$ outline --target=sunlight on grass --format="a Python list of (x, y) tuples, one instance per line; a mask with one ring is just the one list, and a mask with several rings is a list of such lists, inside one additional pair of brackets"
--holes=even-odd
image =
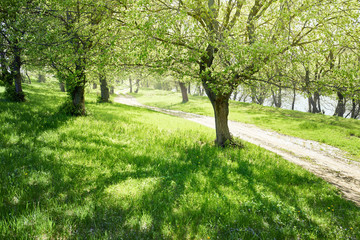
[(251, 144), (246, 144), (244, 149), (221, 149), (213, 146), (214, 131), (198, 124), (148, 110), (116, 104), (97, 104), (95, 94), (87, 95), (89, 116), (76, 118), (63, 115), (57, 111), (66, 96), (55, 88), (40, 84), (24, 85), (29, 100), (22, 104), (0, 102), (0, 124), (7, 127), (0, 127), (0, 239), (7, 239), (259, 239), (340, 239), (355, 239), (360, 233), (360, 210), (354, 204), (343, 199), (337, 189), (314, 175), (272, 153)]
[[(243, 103), (235, 101), (230, 101), (230, 107), (229, 120), (253, 124), (265, 129), (273, 130), (288, 135), (316, 141), (328, 144), (339, 148), (351, 154), (355, 160), (360, 160), (360, 124), (359, 120), (349, 119), (318, 114), (307, 113), (276, 108), (247, 103)], [(177, 110), (210, 116), (214, 115), (212, 107), (207, 97), (193, 96), (189, 96), (190, 101), (186, 104), (181, 103), (181, 94), (172, 92), (157, 90), (141, 90), (139, 94), (132, 94), (137, 100), (146, 105)]]

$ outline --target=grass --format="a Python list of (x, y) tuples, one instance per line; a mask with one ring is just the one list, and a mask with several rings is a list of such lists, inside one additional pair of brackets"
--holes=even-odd
[(360, 234), (360, 208), (343, 199), (335, 188), (321, 179), (271, 153), (251, 144), (245, 144), (245, 149), (221, 149), (213, 146), (214, 131), (194, 123), (148, 110), (116, 104), (97, 104), (95, 95), (87, 95), (87, 106), (90, 116), (74, 118), (58, 113), (57, 109), (66, 96), (48, 85), (34, 84), (24, 86), (28, 101), (20, 104), (0, 101), (0, 239), (274, 239), (356, 239)]
[[(253, 124), (265, 129), (273, 130), (283, 134), (320, 142), (337, 147), (351, 154), (355, 160), (360, 160), (360, 124), (359, 120), (349, 119), (318, 114), (307, 113), (263, 106), (249, 103), (243, 103), (235, 101), (231, 101), (229, 119), (236, 121)], [(143, 104), (159, 107), (178, 110), (200, 114), (202, 115), (213, 116), (213, 109), (207, 97), (193, 96), (189, 96), (190, 100), (188, 103), (181, 103), (181, 95), (178, 93), (158, 90), (142, 89), (139, 94), (132, 94)]]

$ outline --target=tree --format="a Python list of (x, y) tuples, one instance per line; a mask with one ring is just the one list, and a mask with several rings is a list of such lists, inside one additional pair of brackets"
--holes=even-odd
[(3, 0), (0, 6), (0, 42), (1, 46), (0, 49), (1, 53), (0, 54), (2, 70), (2, 76), (1, 78), (6, 88), (6, 96), (11, 100), (20, 102), (25, 101), (25, 95), (22, 89), (22, 81), (21, 68), (24, 62), (22, 58), (24, 50), (26, 47), (27, 36), (29, 28), (31, 25), (31, 20), (25, 9), (34, 7), (35, 4), (31, 1), (20, 0), (14, 1)]
[[(341, 16), (334, 7), (338, 2), (331, 7), (327, 1), (291, 1), (278, 1), (266, 0), (244, 1), (237, 0), (231, 1), (194, 1), (148, 0), (143, 2), (135, 8), (138, 12), (133, 14), (142, 20), (136, 21), (136, 28), (143, 33), (147, 46), (162, 50), (157, 59), (166, 67), (173, 69), (180, 64), (188, 68), (187, 72), (200, 79), (214, 110), (216, 131), (216, 138), (215, 143), (219, 146), (224, 146), (232, 141), (228, 126), (229, 100), (233, 90), (241, 83), (255, 81), (254, 76), (276, 56), (281, 55), (291, 48), (304, 45), (314, 41), (318, 41), (318, 37), (314, 35), (314, 32), (328, 22)], [(198, 65), (198, 70), (194, 71), (194, 65)]]
[[(85, 102), (85, 87), (87, 83), (87, 75), (89, 71), (101, 65), (101, 61), (97, 59), (99, 55), (103, 58), (110, 57), (107, 51), (103, 51), (104, 47), (103, 41), (107, 41), (112, 42), (108, 39), (114, 37), (117, 31), (112, 31), (110, 22), (112, 13), (111, 8), (111, 1), (104, 1), (98, 2), (90, 0), (84, 1), (71, 0), (66, 2), (53, 0), (47, 3), (42, 10), (44, 17), (48, 22), (48, 32), (45, 39), (47, 42), (46, 47), (42, 49), (46, 56), (47, 62), (57, 71), (57, 75), (61, 77), (61, 81), (65, 81), (66, 89), (70, 98), (66, 105), (66, 109), (73, 115), (86, 115)], [(105, 75), (100, 76), (104, 84)], [(106, 90), (106, 87), (101, 88)]]

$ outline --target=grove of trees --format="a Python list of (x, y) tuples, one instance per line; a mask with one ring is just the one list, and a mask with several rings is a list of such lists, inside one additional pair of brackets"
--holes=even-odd
[(2, 0), (0, 7), (0, 83), (6, 87), (5, 97), (13, 101), (25, 101), (26, 97), (22, 90), (22, 68), (48, 68), (56, 75), (63, 89), (67, 91), (69, 98), (64, 106), (72, 115), (85, 115), (85, 86), (91, 80), (100, 83), (102, 101), (109, 101), (109, 89), (107, 80), (121, 75), (123, 71), (135, 71), (144, 69), (145, 74), (130, 81), (130, 85), (137, 91), (140, 83), (150, 72), (176, 77), (183, 96), (183, 102), (187, 101), (187, 85), (201, 84), (214, 109), (216, 128), (216, 145), (223, 147), (233, 142), (228, 126), (229, 102), (231, 97), (243, 97), (241, 90), (248, 89), (249, 96), (254, 103), (262, 104), (266, 96), (271, 96), (276, 107), (281, 107), (283, 91), (287, 89), (294, 93), (293, 108), (296, 93), (300, 92), (308, 98), (309, 112), (321, 113), (320, 96), (336, 96), (338, 102), (334, 115), (344, 117), (346, 103), (351, 103), (351, 118), (358, 118), (360, 113), (360, 62), (359, 37), (360, 3), (355, 0), (225, 0), (127, 0), (65, 0)]

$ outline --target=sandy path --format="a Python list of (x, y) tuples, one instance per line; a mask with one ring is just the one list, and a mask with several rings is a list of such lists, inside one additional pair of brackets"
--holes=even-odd
[[(232, 135), (276, 153), (285, 159), (301, 166), (339, 188), (342, 192), (345, 198), (354, 202), (360, 207), (360, 163), (355, 161), (350, 160), (345, 157), (345, 153), (335, 147), (309, 140), (306, 140), (277, 133), (273, 131), (261, 129), (253, 125), (241, 123), (233, 121), (229, 121), (229, 127)], [(215, 128), (215, 122), (214, 118), (180, 111), (163, 109), (155, 107), (147, 106), (140, 104), (134, 97), (119, 95), (113, 101), (128, 105), (143, 107), (167, 114), (180, 117), (206, 126), (211, 128)]]

